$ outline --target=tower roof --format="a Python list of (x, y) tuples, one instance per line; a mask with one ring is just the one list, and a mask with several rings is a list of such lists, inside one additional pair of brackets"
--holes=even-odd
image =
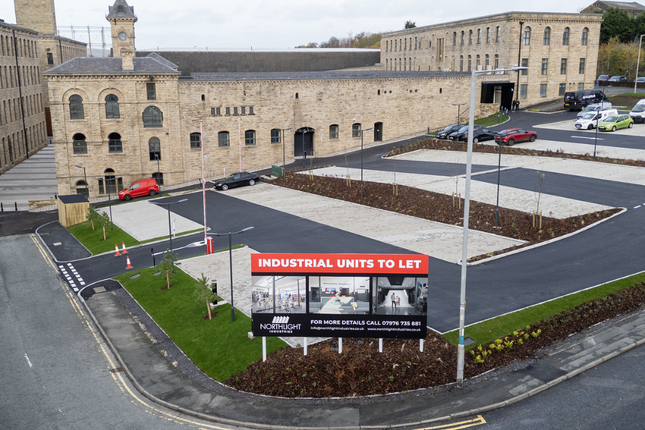
[(134, 13), (134, 6), (129, 6), (125, 0), (116, 0), (113, 6), (109, 6), (109, 14), (105, 17), (109, 20), (114, 19), (137, 19)]

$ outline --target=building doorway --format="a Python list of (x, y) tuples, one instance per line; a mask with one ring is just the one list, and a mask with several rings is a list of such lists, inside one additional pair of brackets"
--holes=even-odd
[(294, 136), (294, 157), (301, 157), (314, 156), (314, 129), (309, 127), (305, 127), (299, 129), (295, 131)]
[(376, 122), (374, 125), (374, 142), (379, 142), (383, 140), (383, 123), (381, 122)]

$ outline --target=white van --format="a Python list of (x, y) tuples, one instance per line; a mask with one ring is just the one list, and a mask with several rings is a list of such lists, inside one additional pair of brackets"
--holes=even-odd
[(640, 99), (630, 112), (630, 116), (634, 121), (635, 122), (641, 122), (641, 123), (645, 121), (645, 99)]
[(578, 130), (582, 129), (586, 129), (590, 130), (595, 128), (597, 123), (602, 121), (609, 116), (618, 114), (616, 109), (610, 109), (597, 112), (588, 112), (576, 121), (575, 126)]
[(588, 105), (585, 109), (578, 113), (577, 116), (578, 119), (590, 112), (603, 111), (603, 110), (612, 109), (612, 103), (607, 101), (602, 102)]

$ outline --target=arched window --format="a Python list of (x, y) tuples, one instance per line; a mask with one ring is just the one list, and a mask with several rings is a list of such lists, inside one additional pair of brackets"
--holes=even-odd
[(569, 45), (569, 41), (570, 31), (569, 27), (566, 27), (564, 30), (563, 34), (562, 45)]
[(84, 119), (84, 115), (83, 102), (82, 98), (78, 95), (72, 95), (69, 99), (70, 119)]
[(116, 178), (114, 174), (114, 169), (109, 168), (104, 171), (104, 179), (99, 179), (99, 194), (105, 194), (108, 192), (111, 194), (115, 194), (119, 191), (123, 189), (122, 178), (120, 177)]
[(331, 140), (340, 138), (339, 137), (339, 126), (336, 124), (332, 124), (334, 125), (330, 125), (329, 130), (329, 139)]
[(221, 147), (227, 147), (230, 145), (229, 140), (229, 132), (225, 131), (223, 131), (218, 133), (218, 146)]
[(153, 106), (149, 106), (144, 110), (142, 115), (143, 119), (144, 127), (163, 127), (163, 116), (161, 111), (157, 108)]
[(485, 54), (485, 69), (488, 70), (490, 66), (490, 59), (489, 54)]
[(528, 26), (526, 27), (525, 27), (523, 35), (523, 45), (530, 45), (531, 28)]
[(76, 154), (87, 154), (87, 147), (86, 138), (83, 134), (79, 133), (78, 133), (73, 136), (73, 153)]
[(352, 138), (361, 137), (361, 125), (360, 123), (356, 123), (352, 125)]
[(465, 33), (463, 30), (461, 33), (461, 38), (460, 43), (463, 47), (464, 43)]
[(547, 46), (550, 45), (550, 35), (551, 31), (550, 27), (546, 27), (544, 31), (543, 40), (543, 45)]
[(463, 72), (464, 70), (464, 59), (463, 55), (460, 55), (460, 72)]
[(271, 132), (271, 142), (272, 144), (277, 143), (281, 143), (281, 130), (279, 129), (272, 129)]
[(150, 161), (154, 161), (161, 160), (160, 143), (159, 139), (155, 137), (153, 137), (149, 139), (149, 151)]
[(455, 32), (453, 32), (453, 46), (456, 46), (457, 44), (457, 33)]
[(478, 53), (476, 56), (476, 70), (480, 70), (481, 63), (480, 56)]
[(581, 43), (582, 46), (586, 46), (587, 45), (588, 37), (588, 28), (584, 27), (582, 32)]
[(470, 72), (471, 72), (472, 68), (472, 59), (471, 55), (468, 55), (467, 71)]
[(197, 149), (201, 148), (201, 134), (197, 132), (194, 132), (190, 134), (190, 148), (193, 149)]
[(469, 30), (469, 45), (472, 45), (473, 43), (473, 30)]
[(89, 198), (89, 192), (87, 184), (84, 180), (81, 180), (76, 182), (76, 194), (80, 194), (86, 196), (84, 197)]
[(246, 130), (245, 133), (245, 145), (249, 146), (250, 145), (255, 145), (256, 143), (256, 134), (254, 130)]
[(106, 104), (105, 106), (106, 112), (106, 119), (120, 119), (120, 113), (119, 109), (118, 98), (116, 95), (111, 94), (106, 96), (105, 100)]
[(121, 137), (119, 133), (111, 133), (108, 137), (108, 143), (109, 153), (121, 153), (123, 152), (122, 148), (122, 144)]

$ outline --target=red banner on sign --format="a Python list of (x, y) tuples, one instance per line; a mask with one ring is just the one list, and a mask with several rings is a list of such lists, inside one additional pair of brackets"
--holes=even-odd
[(264, 254), (251, 254), (251, 268), (252, 274), (283, 274), (287, 273), (296, 274), (320, 273), (349, 274), (399, 274), (428, 275), (428, 256), (419, 254), (404, 255), (392, 254), (278, 254), (266, 253)]

